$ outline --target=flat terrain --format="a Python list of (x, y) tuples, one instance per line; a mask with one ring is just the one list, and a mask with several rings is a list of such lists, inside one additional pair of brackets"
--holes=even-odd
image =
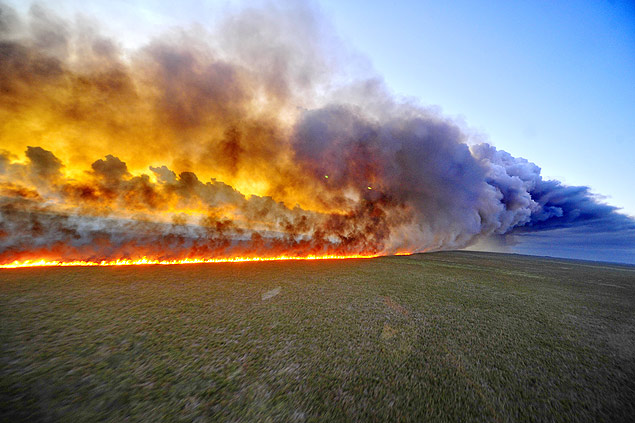
[(0, 414), (2, 422), (72, 421), (235, 421), (627, 421), (635, 416), (635, 267), (476, 252), (450, 252), (365, 260), (252, 263), (106, 268), (51, 268), (0, 270)]

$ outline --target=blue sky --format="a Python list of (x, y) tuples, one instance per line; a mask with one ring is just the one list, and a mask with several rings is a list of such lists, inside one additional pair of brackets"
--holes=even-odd
[(457, 1), (451, 2), (409, 1), (398, 2), (321, 0), (321, 5), (344, 40), (368, 56), (376, 69), (397, 94), (418, 97), (424, 104), (437, 105), (448, 115), (462, 117), (469, 127), (483, 134), (497, 147), (534, 162), (543, 169), (543, 175), (574, 185), (588, 185), (595, 193), (606, 196), (607, 203), (623, 208), (624, 213), (635, 215), (635, 56), (635, 3), (616, 1)]

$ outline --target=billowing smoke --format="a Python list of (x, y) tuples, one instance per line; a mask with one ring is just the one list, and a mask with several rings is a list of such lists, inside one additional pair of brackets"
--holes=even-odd
[(340, 69), (346, 67), (316, 14), (306, 5), (263, 10), (249, 9), (230, 16), (213, 32), (197, 29), (173, 31), (134, 51), (126, 50), (82, 20), (67, 21), (41, 6), (33, 6), (25, 19), (7, 6), (0, 6), (0, 211), (0, 263), (44, 257), (59, 260), (95, 260), (148, 257), (163, 259), (242, 256), (383, 254), (463, 248), (485, 238), (516, 236), (567, 229), (633, 236), (635, 222), (599, 200), (585, 187), (572, 187), (540, 177), (540, 167), (486, 144), (473, 144), (459, 125), (431, 110), (393, 98), (377, 77), (352, 82)]

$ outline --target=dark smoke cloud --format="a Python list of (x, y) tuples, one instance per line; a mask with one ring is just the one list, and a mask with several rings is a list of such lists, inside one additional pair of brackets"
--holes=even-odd
[(514, 158), (508, 152), (498, 151), (486, 143), (471, 148), (475, 157), (488, 163), (490, 168), (486, 181), (502, 194), (501, 201), (508, 210), (520, 210), (525, 216), (520, 222), (513, 225), (513, 232), (531, 232), (552, 229), (578, 227), (590, 232), (617, 232), (635, 229), (635, 223), (633, 219), (619, 213), (617, 208), (603, 203), (599, 197), (591, 193), (587, 186), (567, 186), (555, 180), (543, 180), (538, 166), (521, 158)]
[[(238, 255), (383, 254), (461, 248), (492, 237), (531, 241), (539, 248), (544, 239), (584, 241), (583, 234), (592, 234), (595, 247), (633, 251), (635, 222), (591, 193), (587, 187), (573, 187), (542, 178), (539, 166), (485, 144), (468, 145), (469, 136), (458, 124), (429, 109), (395, 99), (378, 77), (343, 84), (332, 39), (324, 41), (326, 25), (310, 7), (293, 3), (288, 8), (277, 4), (271, 10), (249, 9), (227, 17), (216, 31), (180, 31), (157, 38), (136, 51), (126, 51), (82, 22), (74, 26), (42, 6), (34, 6), (25, 21), (7, 6), (0, 6), (0, 138), (7, 151), (0, 152), (0, 262), (37, 257), (94, 260), (148, 256), (165, 259)], [(259, 195), (249, 195), (239, 187), (259, 186)]]

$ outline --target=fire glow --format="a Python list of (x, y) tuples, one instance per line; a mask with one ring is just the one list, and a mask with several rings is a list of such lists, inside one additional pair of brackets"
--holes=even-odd
[[(305, 256), (301, 257), (287, 256), (263, 257), (239, 257), (217, 258), (189, 258), (177, 260), (169, 260), (149, 259), (145, 257), (135, 260), (120, 259), (116, 260), (94, 262), (96, 261), (63, 261), (40, 259), (20, 261), (16, 261), (6, 264), (0, 264), (0, 269), (41, 267), (66, 267), (125, 266), (148, 265), (172, 265), (195, 264), (222, 263), (261, 262), (284, 261), (317, 260), (337, 260), (360, 259), (367, 259), (379, 257), (379, 255), (352, 255), (346, 256), (326, 255), (324, 256)], [(406, 255), (404, 252), (397, 255)]]

